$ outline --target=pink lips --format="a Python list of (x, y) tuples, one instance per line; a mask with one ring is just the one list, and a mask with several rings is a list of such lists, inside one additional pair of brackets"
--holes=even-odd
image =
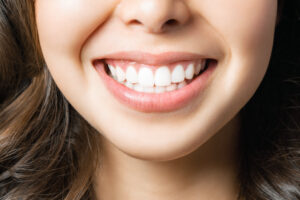
[[(99, 59), (105, 59), (104, 58), (98, 58), (93, 63), (100, 76), (109, 92), (121, 103), (133, 109), (143, 112), (170, 112), (182, 108), (188, 104), (194, 99), (202, 93), (210, 76), (216, 67), (216, 62), (211, 62), (207, 69), (186, 86), (174, 91), (156, 94), (154, 93), (148, 93), (138, 92), (123, 85), (115, 80), (106, 73), (104, 63)], [(198, 59), (203, 57), (196, 54), (184, 53), (166, 53), (158, 55), (136, 52), (119, 52), (121, 53), (106, 55), (105, 58), (108, 59), (125, 60), (137, 62), (150, 65), (155, 65), (173, 63), (183, 61)]]

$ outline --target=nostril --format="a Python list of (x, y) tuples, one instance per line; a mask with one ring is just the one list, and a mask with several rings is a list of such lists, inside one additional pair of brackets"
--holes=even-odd
[(165, 31), (168, 30), (169, 30), (178, 26), (179, 25), (179, 21), (175, 19), (170, 19), (164, 23), (161, 29)]
[(165, 21), (165, 25), (169, 26), (173, 26), (178, 25), (178, 21), (174, 19), (169, 19), (166, 23)]
[(138, 20), (134, 19), (128, 22), (130, 23), (127, 24), (136, 25), (140, 25), (143, 23)]
[(163, 24), (158, 23), (154, 24), (156, 23), (150, 24), (149, 22), (148, 24), (143, 21), (141, 21), (138, 19), (132, 19), (129, 21), (128, 21), (127, 25), (134, 27), (143, 27), (143, 26), (149, 30), (155, 32), (159, 32), (169, 30), (173, 28), (178, 26), (179, 25), (179, 21), (173, 18), (166, 21), (166, 19)]

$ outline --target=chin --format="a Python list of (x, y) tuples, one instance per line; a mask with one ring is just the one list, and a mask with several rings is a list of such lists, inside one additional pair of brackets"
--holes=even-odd
[(159, 162), (175, 160), (185, 156), (194, 151), (197, 147), (191, 148), (190, 145), (187, 149), (187, 147), (178, 147), (178, 145), (171, 145), (167, 147), (165, 146), (159, 146), (153, 145), (155, 146), (146, 147), (148, 146), (142, 147), (135, 147), (123, 148), (119, 148), (117, 149), (124, 153), (128, 156), (141, 160), (150, 161), (155, 161)]
[(168, 161), (178, 159), (187, 155), (191, 153), (201, 146), (205, 143), (207, 139), (201, 138), (197, 140), (192, 137), (187, 137), (186, 133), (184, 138), (180, 137), (172, 137), (172, 140), (170, 136), (162, 137), (156, 137), (158, 138), (150, 137), (147, 138), (143, 137), (135, 137), (135, 140), (132, 140), (127, 137), (117, 137), (117, 139), (109, 138), (109, 140), (103, 137), (102, 141), (102, 145), (104, 145), (111, 149), (117, 153), (122, 153), (126, 155), (140, 160), (155, 161)]

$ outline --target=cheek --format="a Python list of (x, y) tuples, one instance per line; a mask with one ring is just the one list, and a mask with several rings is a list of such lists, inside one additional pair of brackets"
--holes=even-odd
[(82, 46), (87, 39), (105, 20), (111, 13), (117, 2), (116, 0), (75, 0), (37, 0), (35, 5), (37, 25), (39, 33), (41, 45), (46, 55), (48, 54), (57, 54), (58, 56), (61, 54), (75, 54), (79, 55)]
[[(272, 50), (275, 27), (277, 11), (277, 2), (274, 0), (266, 0), (262, 1), (258, 0), (238, 2), (245, 6), (239, 5), (240, 9), (233, 9), (237, 12), (226, 13), (227, 17), (225, 21), (228, 23), (223, 28), (225, 34), (224, 36), (231, 45), (231, 64), (226, 72), (224, 72), (228, 78), (226, 83), (224, 83), (224, 89), (230, 94), (235, 93), (239, 99), (235, 101), (248, 101), (256, 90), (264, 76), (268, 66), (270, 57)], [(237, 81), (230, 81), (235, 79)]]
[(195, 4), (201, 4), (201, 13), (203, 16), (216, 30), (231, 49), (239, 48), (241, 50), (248, 50), (252, 48), (264, 47), (266, 43), (269, 44), (273, 33), (277, 10), (277, 0), (245, 0), (247, 1), (233, 0), (226, 1), (220, 0), (203, 0), (201, 3), (195, 0)]
[(224, 110), (228, 110), (229, 114), (232, 110), (239, 109), (249, 100), (256, 90), (260, 83), (267, 69), (272, 49), (277, 11), (277, 0), (248, 0), (244, 1), (236, 0), (230, 0), (226, 1), (220, 0), (205, 0), (201, 1), (194, 0), (195, 8), (197, 8), (196, 4), (203, 5), (197, 7), (202, 9), (200, 12), (205, 20), (210, 24), (219, 35), (226, 45), (226, 57), (220, 63), (218, 73), (215, 80), (217, 80), (214, 94), (222, 94)]
[[(275, 27), (277, 11), (277, 2), (274, 0), (266, 0), (262, 1), (258, 0), (253, 0), (249, 1), (237, 2), (238, 8), (231, 8), (234, 12), (226, 12), (223, 18), (226, 23), (222, 26), (221, 26), (224, 33), (224, 37), (230, 45), (231, 59), (231, 70), (227, 70), (228, 77), (234, 78), (238, 81), (232, 84), (229, 80), (224, 86), (228, 90), (232, 90), (238, 93), (243, 94), (253, 93), (257, 88), (265, 73), (267, 68), (272, 50)], [(226, 11), (231, 9), (225, 7), (227, 5), (223, 5)], [(247, 98), (247, 95), (242, 95)]]
[[(116, 0), (63, 0), (37, 0), (35, 4), (36, 20), (40, 43), (47, 66), (59, 88), (63, 91), (66, 96), (73, 96), (77, 98), (76, 88), (84, 92), (87, 86), (87, 81), (83, 75), (84, 72), (80, 56), (82, 48), (90, 35), (104, 23), (106, 19), (111, 13), (117, 2)], [(78, 85), (75, 89), (74, 85)]]

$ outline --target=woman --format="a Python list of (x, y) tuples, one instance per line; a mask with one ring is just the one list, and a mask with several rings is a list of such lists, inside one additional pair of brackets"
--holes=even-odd
[(14, 1), (2, 0), (0, 4), (0, 72), (1, 78), (0, 147), (0, 199), (99, 199), (103, 200), (116, 199), (231, 199), (300, 199), (299, 138), (299, 83), (299, 5), (298, 1), (255, 0), (251, 1), (223, 0), (204, 1), (166, 0), (90, 0), (63, 1), (59, 0)]

